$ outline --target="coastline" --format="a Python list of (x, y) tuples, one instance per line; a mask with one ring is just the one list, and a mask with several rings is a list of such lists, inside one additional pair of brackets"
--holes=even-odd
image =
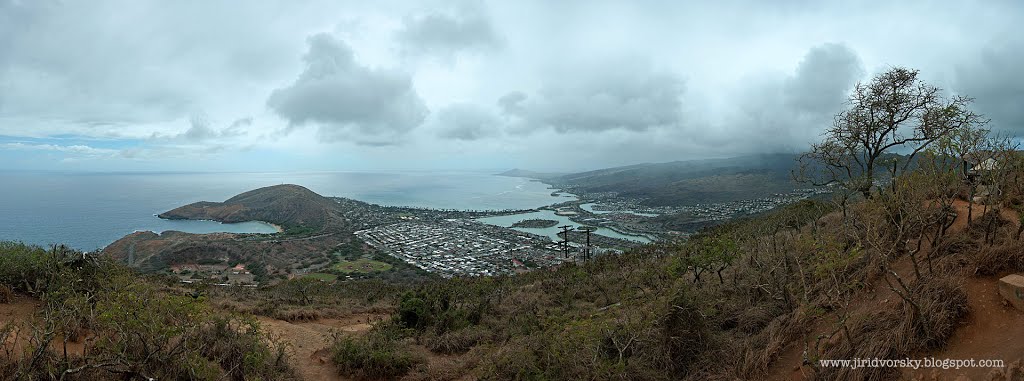
[[(282, 233), (286, 230), (282, 226), (272, 223), (265, 221), (256, 220), (233, 222), (225, 222), (212, 219), (200, 219), (178, 218), (166, 218), (161, 215), (163, 214), (155, 214), (153, 215), (162, 220), (171, 221), (205, 221), (216, 222), (225, 225), (242, 224), (240, 223), (255, 222), (260, 223), (268, 225), (272, 227), (276, 230), (276, 233)], [(210, 233), (190, 233), (193, 234), (212, 234)], [(153, 231), (151, 230), (145, 230), (148, 231)], [(159, 234), (161, 233), (155, 232)]]

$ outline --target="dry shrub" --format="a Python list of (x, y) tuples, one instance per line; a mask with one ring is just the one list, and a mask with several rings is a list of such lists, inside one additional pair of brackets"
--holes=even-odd
[(426, 362), (426, 359), (410, 350), (409, 346), (404, 342), (402, 329), (394, 325), (379, 325), (365, 335), (358, 337), (343, 335), (336, 335), (331, 349), (332, 353), (332, 359), (342, 375), (358, 379), (398, 379), (405, 375), (415, 368)]
[(763, 303), (756, 305), (750, 306), (739, 313), (737, 320), (737, 327), (740, 332), (751, 334), (756, 333), (761, 331), (784, 313), (780, 305), (774, 304)]
[(1024, 360), (1018, 360), (1004, 368), (993, 370), (988, 376), (989, 381), (1024, 381)]
[(699, 356), (709, 347), (711, 334), (704, 316), (696, 304), (687, 293), (679, 290), (670, 304), (668, 313), (661, 323), (665, 342), (664, 346), (668, 349), (670, 373), (678, 375), (684, 375), (688, 373)]
[(7, 285), (0, 284), (0, 304), (8, 304), (14, 301), (14, 295), (11, 289)]
[(1007, 272), (1014, 272), (1024, 270), (1024, 242), (1020, 241), (1005, 241), (1000, 244), (991, 246), (987, 246), (980, 248), (974, 258), (974, 272), (978, 275), (995, 275)]
[(738, 365), (733, 369), (733, 379), (754, 379), (765, 374), (770, 365), (775, 361), (788, 344), (797, 338), (803, 332), (809, 324), (810, 318), (800, 310), (791, 313), (780, 315), (771, 320), (764, 329), (757, 334), (744, 339), (735, 339), (740, 342), (734, 353), (738, 358), (734, 363)]
[(435, 353), (450, 354), (464, 353), (479, 343), (485, 340), (489, 334), (487, 330), (478, 326), (471, 326), (459, 330), (438, 334), (431, 332), (423, 336), (423, 338), (428, 349)]
[(432, 358), (425, 366), (417, 368), (402, 378), (403, 381), (424, 381), (447, 380), (457, 380), (474, 379), (475, 370), (480, 364), (481, 359), (484, 354), (483, 347), (476, 347), (465, 354), (458, 356), (445, 356)]
[(480, 363), (481, 367), (482, 379), (495, 380), (519, 380), (542, 379), (543, 371), (539, 366), (537, 354), (534, 348), (538, 346), (531, 337), (518, 336), (513, 338), (503, 345), (493, 347), (488, 349), (489, 356)]
[(271, 315), (273, 318), (290, 322), (309, 322), (318, 320), (322, 318), (323, 314), (318, 310), (306, 308), (294, 308), (296, 309), (277, 310)]
[[(838, 329), (836, 335), (826, 342), (820, 355), (820, 359), (847, 359), (862, 358), (895, 359), (904, 358), (915, 351), (939, 348), (943, 346), (969, 311), (967, 295), (963, 288), (961, 277), (945, 277), (916, 280), (909, 285), (911, 298), (919, 308), (915, 308), (910, 302), (904, 301), (882, 305), (877, 312), (856, 316), (850, 323), (850, 338), (846, 338)], [(885, 380), (897, 378), (898, 368), (819, 368), (818, 379), (846, 379)]]
[(234, 379), (259, 379), (274, 380), (297, 379), (294, 369), (289, 366), (285, 345), (268, 336), (255, 319), (217, 317), (201, 329), (199, 336), (208, 339), (209, 345), (201, 350), (205, 356), (219, 364), (221, 369), (227, 370), (223, 377)]

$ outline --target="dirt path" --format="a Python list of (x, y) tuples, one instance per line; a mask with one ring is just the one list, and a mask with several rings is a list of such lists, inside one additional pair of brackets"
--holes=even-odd
[[(968, 277), (966, 285), (971, 312), (963, 326), (959, 327), (942, 350), (916, 355), (917, 359), (927, 357), (958, 359), (1001, 359), (1008, 365), (1024, 357), (1024, 313), (1003, 305), (1002, 299), (998, 294), (997, 287), (998, 277)], [(769, 380), (806, 380), (811, 374), (809, 367), (802, 367), (804, 345), (801, 339), (788, 345), (766, 375)], [(897, 297), (882, 280), (876, 280), (854, 299), (852, 307), (856, 313), (866, 309), (877, 308), (878, 304), (898, 303)], [(903, 372), (902, 379), (916, 378), (959, 379), (987, 379), (992, 368), (971, 368), (955, 370), (925, 370)], [(960, 234), (967, 228), (968, 202), (957, 199), (953, 205), (957, 215), (947, 234)], [(913, 276), (910, 258), (902, 258), (891, 265), (892, 269), (906, 279)], [(1004, 208), (1001, 212), (1003, 218), (1014, 224), (1018, 223), (1015, 212)], [(820, 320), (810, 328), (813, 337), (827, 330)], [(982, 216), (983, 206), (975, 204), (971, 220), (977, 220)]]
[(14, 324), (14, 330), (6, 337), (0, 337), (0, 347), (5, 348), (9, 348), (18, 353), (26, 343), (27, 327), (27, 322), (32, 319), (33, 314), (41, 308), (41, 302), (36, 299), (19, 295), (14, 295), (14, 299), (9, 303), (0, 304), (0, 329), (10, 324)]
[(290, 344), (291, 363), (297, 370), (303, 380), (317, 381), (324, 380), (347, 380), (338, 374), (338, 370), (330, 360), (329, 347), (333, 332), (353, 334), (370, 330), (372, 322), (380, 320), (383, 316), (366, 314), (352, 316), (340, 319), (321, 319), (310, 322), (299, 322), (293, 323), (281, 320), (260, 316), (258, 318), (263, 328), (274, 337)]
[[(941, 350), (923, 354), (917, 357), (928, 357), (956, 359), (995, 359), (1004, 360), (1007, 365), (1024, 357), (1024, 313), (1003, 304), (1002, 299), (997, 290), (998, 277), (985, 277), (983, 278), (969, 278), (966, 284), (971, 312), (966, 323), (954, 332), (946, 347)], [(929, 376), (933, 373), (940, 375), (939, 379), (955, 379), (964, 377), (971, 380), (988, 379), (987, 375), (994, 369), (990, 368), (966, 368), (945, 370), (909, 371), (904, 373), (904, 377)]]

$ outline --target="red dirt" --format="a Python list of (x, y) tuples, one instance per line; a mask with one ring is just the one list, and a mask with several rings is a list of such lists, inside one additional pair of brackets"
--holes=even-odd
[[(997, 291), (998, 277), (967, 277), (966, 284), (970, 312), (965, 323), (955, 331), (945, 347), (940, 350), (912, 355), (913, 358), (933, 357), (939, 359), (1002, 359), (1007, 366), (1024, 358), (1024, 313), (1006, 305)], [(811, 373), (809, 368), (802, 366), (804, 345), (801, 339), (789, 344), (766, 375), (766, 379), (777, 380), (806, 380)], [(992, 368), (966, 368), (962, 369), (903, 371), (901, 379), (988, 379)], [(884, 281), (878, 280), (869, 286), (865, 292), (856, 297), (851, 308), (858, 310), (878, 308), (878, 304), (898, 302), (898, 297), (890, 291)], [(958, 214), (949, 231), (951, 235), (967, 229), (968, 202), (957, 199), (953, 205)], [(909, 258), (903, 258), (892, 265), (892, 269), (905, 278), (912, 277), (912, 265)], [(1004, 208), (1000, 214), (1013, 224), (1020, 224), (1015, 211)], [(827, 328), (819, 318), (810, 331), (812, 337), (824, 332)], [(971, 220), (977, 220), (982, 216), (983, 206), (975, 204)]]
[[(290, 323), (286, 321), (258, 316), (262, 328), (274, 338), (289, 344), (290, 362), (296, 369), (302, 380), (348, 380), (338, 374), (337, 369), (330, 360), (329, 347), (333, 332), (344, 334), (359, 334), (372, 328), (372, 324), (383, 319), (384, 315), (363, 314), (337, 319), (320, 319), (315, 321)], [(8, 338), (0, 344), (0, 353), (5, 348), (11, 349), (13, 353), (20, 353), (26, 343), (27, 324), (41, 307), (41, 302), (33, 298), (22, 296), (16, 296), (12, 303), (0, 304), (0, 328), (12, 322), (21, 332)], [(81, 355), (85, 346), (84, 340), (77, 339), (66, 344), (69, 355)], [(63, 352), (62, 339), (56, 338), (52, 345), (57, 354)]]
[(15, 329), (11, 334), (11, 337), (4, 338), (0, 345), (4, 349), (11, 349), (13, 353), (17, 353), (21, 351), (26, 342), (28, 328), (26, 324), (41, 307), (41, 302), (36, 299), (19, 295), (15, 295), (12, 303), (0, 304), (0, 327), (4, 327), (8, 324), (13, 324)]
[(331, 343), (332, 332), (338, 332), (342, 334), (356, 334), (369, 330), (374, 322), (382, 319), (383, 315), (364, 314), (338, 319), (321, 319), (309, 322), (298, 322), (294, 323), (262, 316), (258, 317), (262, 327), (274, 338), (282, 341), (290, 345), (289, 351), (292, 357), (290, 362), (296, 369), (303, 380), (347, 380), (340, 376), (337, 369), (331, 361), (329, 347)]
[[(966, 285), (971, 312), (966, 323), (955, 331), (945, 348), (937, 351), (917, 355), (918, 358), (933, 357), (941, 359), (995, 359), (1004, 360), (1006, 366), (1024, 357), (1024, 313), (1005, 305), (997, 290), (998, 277), (986, 277), (982, 278), (969, 278)], [(943, 370), (923, 370), (904, 372), (904, 378), (929, 376), (935, 373), (942, 379), (954, 379), (964, 377), (973, 380), (986, 379), (992, 368), (967, 368)]]

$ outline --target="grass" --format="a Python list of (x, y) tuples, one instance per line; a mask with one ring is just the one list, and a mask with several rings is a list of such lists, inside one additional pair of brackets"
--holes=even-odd
[(304, 276), (306, 278), (311, 278), (319, 280), (328, 282), (335, 281), (338, 277), (337, 275), (325, 273), (312, 273)]
[(345, 273), (368, 273), (386, 271), (391, 269), (393, 265), (384, 262), (363, 258), (352, 260), (339, 260), (339, 262), (335, 264), (333, 268), (338, 271)]

